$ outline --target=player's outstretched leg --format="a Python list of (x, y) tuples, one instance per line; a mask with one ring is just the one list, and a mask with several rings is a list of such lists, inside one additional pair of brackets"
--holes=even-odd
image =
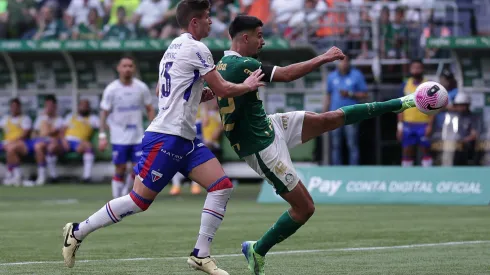
[[(188, 176), (206, 189), (208, 193), (203, 208), (201, 218), (201, 224), (197, 241), (194, 249), (186, 262), (193, 268), (207, 273), (213, 275), (227, 275), (229, 273), (217, 267), (215, 261), (211, 257), (210, 250), (211, 244), (218, 229), (221, 224), (225, 214), (227, 204), (233, 190), (233, 185), (228, 177), (225, 175), (220, 163), (218, 161), (206, 147), (200, 147), (203, 152), (206, 150), (205, 154), (214, 157), (194, 168)], [(207, 159), (208, 157), (202, 155), (203, 159)], [(201, 155), (198, 150), (197, 155)]]
[(75, 263), (75, 255), (83, 239), (89, 234), (100, 228), (120, 222), (124, 217), (145, 211), (151, 204), (158, 193), (149, 189), (143, 184), (139, 178), (136, 177), (134, 187), (130, 194), (111, 200), (86, 220), (79, 223), (67, 223), (63, 229), (64, 243), (62, 249), (62, 254), (64, 258), (64, 262), (67, 267), (73, 267)]
[(345, 125), (354, 124), (364, 120), (376, 117), (386, 113), (392, 112), (397, 113), (403, 112), (407, 109), (415, 107), (414, 94), (412, 94), (383, 102), (376, 102), (352, 105), (343, 107), (337, 110), (319, 114), (308, 112), (306, 113), (303, 125), (302, 136), (302, 142), (304, 143), (326, 132), (336, 129)]

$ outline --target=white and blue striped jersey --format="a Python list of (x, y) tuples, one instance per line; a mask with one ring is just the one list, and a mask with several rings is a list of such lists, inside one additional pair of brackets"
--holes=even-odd
[(188, 33), (184, 33), (173, 40), (164, 54), (159, 66), (159, 111), (157, 116), (147, 129), (147, 131), (168, 134), (182, 137), (189, 140), (193, 140), (196, 136), (196, 129), (195, 125), (198, 108), (201, 99), (204, 82), (202, 77), (215, 68), (212, 55), (209, 49), (201, 42), (196, 40)]
[(111, 144), (124, 145), (133, 145), (141, 143), (143, 135), (143, 112), (146, 105), (151, 105), (153, 98), (147, 85), (138, 79), (133, 78), (131, 85), (125, 85), (119, 80), (115, 80), (108, 85), (104, 91), (100, 107), (103, 110), (110, 112), (107, 123), (110, 129), (110, 138)]

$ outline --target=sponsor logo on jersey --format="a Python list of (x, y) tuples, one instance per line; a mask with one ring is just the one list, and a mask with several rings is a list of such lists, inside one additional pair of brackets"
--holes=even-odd
[(176, 161), (179, 161), (183, 159), (183, 156), (178, 155), (170, 152), (164, 149), (161, 149), (161, 152), (171, 157)]
[(158, 172), (154, 170), (153, 169), (151, 173), (152, 177), (152, 182), (156, 182), (157, 181), (161, 178), (162, 178), (163, 174)]
[(196, 54), (199, 59), (205, 68), (208, 68), (209, 66), (203, 58), (201, 54), (198, 52), (196, 52)]
[(287, 174), (286, 174), (285, 178), (286, 182), (288, 182), (290, 184), (294, 182), (295, 177), (290, 173), (289, 173)]
[(276, 173), (276, 174), (280, 175), (285, 174), (288, 169), (288, 167), (281, 161), (279, 161), (275, 167), (274, 168), (274, 169)]
[(204, 143), (200, 143), (196, 146), (199, 147), (203, 147), (204, 145)]
[(287, 130), (288, 126), (289, 118), (288, 116), (281, 116), (282, 124), (284, 130)]

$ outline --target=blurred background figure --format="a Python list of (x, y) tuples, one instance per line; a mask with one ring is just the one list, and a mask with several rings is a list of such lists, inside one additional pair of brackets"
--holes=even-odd
[(72, 39), (80, 39), (84, 40), (89, 39), (96, 39), (100, 37), (101, 31), (100, 23), (101, 23), (98, 13), (96, 8), (90, 8), (88, 16), (87, 23), (83, 22), (77, 25), (73, 30), (72, 35)]
[[(430, 150), (430, 137), (432, 133), (432, 128), (434, 117), (425, 115), (415, 108), (404, 111), (406, 112), (398, 114), (397, 139), (402, 143), (402, 166), (413, 166), (416, 155), (418, 149), (421, 149), (423, 155), (422, 158), (422, 166), (432, 166), (432, 158)], [(414, 93), (418, 85), (428, 80), (424, 76), (424, 63), (420, 60), (413, 60), (410, 64), (410, 76), (407, 81), (402, 84), (401, 94), (406, 95)]]
[(151, 38), (155, 38), (159, 37), (162, 31), (166, 19), (165, 15), (168, 10), (170, 5), (169, 0), (150, 0), (146, 1), (142, 1), (134, 13), (133, 18), (133, 22), (136, 26), (140, 33), (140, 35), (145, 35)]
[(117, 8), (117, 20), (113, 23), (108, 23), (104, 28), (103, 32), (101, 33), (101, 37), (105, 39), (122, 40), (134, 38), (135, 35), (132, 27), (128, 24), (126, 11), (124, 7), (121, 6)]
[(105, 13), (100, 0), (72, 0), (66, 11), (65, 16), (68, 17), (68, 21), (71, 21), (72, 25), (77, 26), (81, 24), (89, 25), (89, 17), (91, 9), (95, 9), (99, 18), (104, 18)]
[(71, 114), (67, 115), (64, 121), (64, 126), (62, 132), (61, 138), (64, 153), (75, 152), (83, 156), (83, 174), (81, 178), (83, 183), (90, 182), (91, 178), (92, 167), (94, 162), (94, 156), (93, 147), (91, 143), (91, 139), (94, 131), (99, 128), (99, 118), (95, 115), (91, 114), (91, 109), (90, 102), (85, 99), (79, 100), (78, 109), (78, 114)]
[(33, 145), (29, 137), (32, 125), (32, 121), (29, 116), (22, 114), (22, 107), (21, 102), (18, 98), (10, 99), (10, 114), (3, 116), (0, 122), (0, 126), (5, 134), (3, 140), (0, 144), (0, 152), (4, 151), (6, 155), (7, 172), (3, 180), (3, 185), (11, 185), (20, 186), (23, 174), (20, 169), (21, 159), (29, 154), (33, 154)]
[[(352, 67), (350, 63), (350, 57), (346, 57), (345, 59), (337, 63), (337, 70), (328, 75), (327, 86), (327, 92), (324, 98), (324, 102), (323, 111), (336, 110), (344, 106), (357, 104), (368, 97), (367, 88), (364, 76), (358, 69)], [(342, 149), (343, 139), (345, 137), (349, 154), (349, 165), (359, 165), (359, 124), (351, 124), (334, 130), (330, 132), (331, 142), (331, 160), (333, 165), (343, 165)]]
[(24, 185), (29, 185), (33, 184), (38, 185), (44, 185), (48, 179), (46, 173), (46, 167), (47, 167), (51, 181), (56, 181), (58, 176), (55, 165), (58, 157), (62, 152), (62, 147), (59, 141), (61, 130), (63, 126), (63, 121), (62, 117), (58, 115), (57, 105), (57, 101), (56, 97), (52, 95), (47, 95), (44, 100), (44, 106), (42, 114), (38, 116), (34, 123), (34, 129), (32, 137), (34, 142), (34, 149), (37, 166), (37, 178), (35, 182), (28, 181), (24, 181)]

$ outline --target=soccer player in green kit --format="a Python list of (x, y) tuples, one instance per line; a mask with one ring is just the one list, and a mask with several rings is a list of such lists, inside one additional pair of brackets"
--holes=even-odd
[[(290, 209), (281, 215), (274, 225), (257, 241), (247, 241), (242, 244), (242, 250), (248, 262), (249, 269), (256, 275), (264, 275), (265, 256), (272, 247), (289, 237), (308, 221), (315, 211), (314, 203), (309, 193), (298, 177), (290, 157), (288, 149), (308, 141), (324, 133), (345, 125), (354, 123), (390, 112), (401, 112), (406, 109), (415, 107), (413, 94), (408, 96), (383, 102), (366, 103), (343, 107), (337, 110), (318, 114), (311, 112), (300, 111), (267, 115), (257, 91), (232, 98), (218, 98), (219, 107), (225, 134), (238, 156), (246, 161), (248, 165), (271, 184), (279, 195), (291, 205)], [(241, 83), (254, 71), (261, 68), (264, 75), (263, 80), (270, 82), (290, 82), (302, 77), (326, 63), (344, 59), (344, 55), (340, 49), (333, 47), (326, 52), (310, 60), (284, 67), (263, 65), (255, 59), (265, 43), (262, 34), (263, 23), (258, 18), (250, 16), (237, 16), (229, 27), (229, 33), (232, 40), (231, 50), (226, 51), (216, 68), (225, 80), (235, 83)]]

